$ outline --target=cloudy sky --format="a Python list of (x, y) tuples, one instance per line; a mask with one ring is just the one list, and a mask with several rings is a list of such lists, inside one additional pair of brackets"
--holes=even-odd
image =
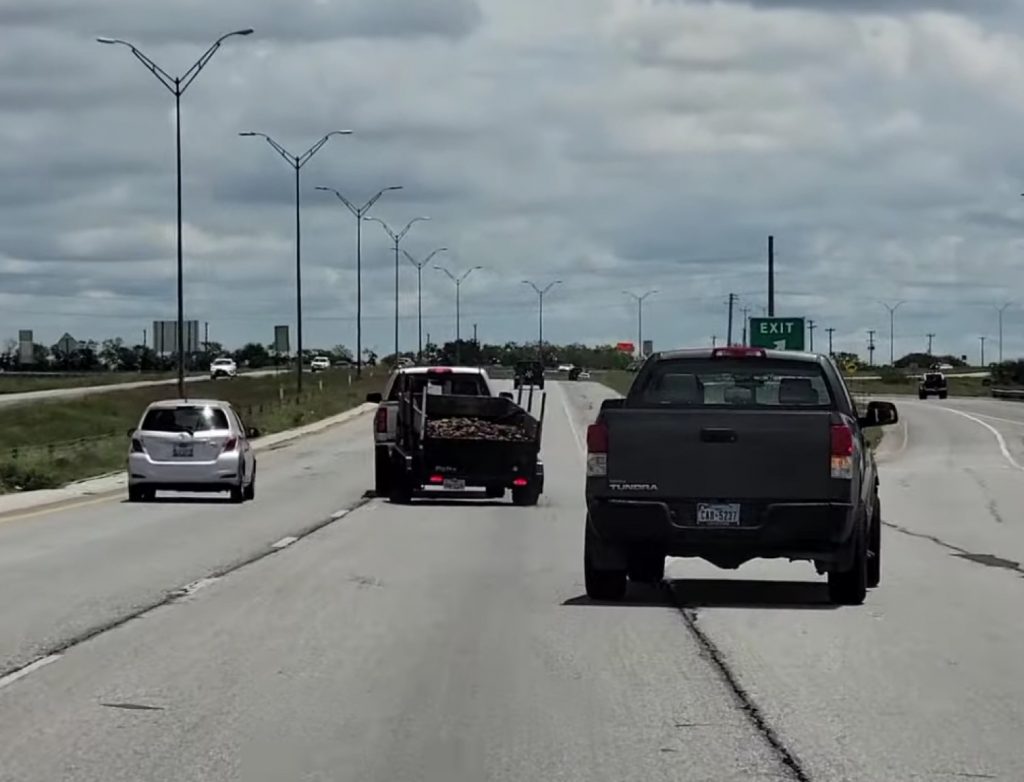
[[(896, 318), (896, 352), (923, 349), (934, 332), (936, 350), (978, 355), (981, 334), (997, 355), (997, 305), (1013, 301), (1004, 318), (1006, 354), (1024, 355), (1024, 10), (1009, 0), (762, 0), (744, 3), (680, 0), (0, 0), (0, 338), (31, 327), (40, 341), (118, 336), (137, 341), (152, 320), (175, 317), (175, 206), (173, 96), (123, 47), (99, 45), (96, 35), (130, 40), (170, 74), (181, 74), (223, 32), (251, 26), (256, 34), (227, 41), (183, 97), (186, 316), (209, 323), (211, 338), (233, 345), (249, 340), (271, 341), (274, 323), (295, 324), (293, 171), (261, 139), (237, 137), (238, 131), (263, 131), (297, 154), (332, 129), (352, 128), (354, 136), (332, 138), (302, 171), (305, 343), (355, 345), (355, 219), (319, 185), (335, 187), (360, 204), (385, 185), (405, 187), (382, 198), (371, 212), (398, 228), (419, 215), (402, 246), (418, 258), (445, 245), (452, 272), (481, 266), (462, 286), (463, 333), (494, 341), (536, 339), (537, 298), (521, 280), (564, 281), (545, 300), (545, 336), (555, 341), (607, 342), (636, 337), (636, 306), (622, 291), (659, 290), (645, 305), (645, 334), (658, 347), (703, 344), (726, 334), (728, 293), (758, 316), (766, 304), (766, 236), (776, 235), (778, 313), (814, 318), (820, 348), (833, 327), (836, 348), (864, 352), (868, 329), (877, 329), (880, 354), (888, 355), (889, 304), (904, 299)], [(379, 224), (365, 224), (363, 237), (364, 345), (389, 353), (393, 342), (394, 269), (391, 245)], [(424, 330), (437, 341), (454, 337), (454, 285), (429, 266), (423, 277)], [(401, 270), (401, 339), (404, 350), (416, 346), (416, 272), (403, 258)]]

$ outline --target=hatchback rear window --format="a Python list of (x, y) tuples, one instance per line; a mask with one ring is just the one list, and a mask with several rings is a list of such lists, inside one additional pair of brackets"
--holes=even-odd
[(162, 432), (189, 432), (223, 430), (229, 429), (228, 419), (224, 409), (208, 406), (203, 407), (193, 406), (183, 406), (175, 408), (158, 408), (147, 411), (141, 427), (143, 431)]
[(698, 407), (738, 407), (755, 408), (768, 407), (829, 408), (833, 405), (826, 378), (817, 364), (757, 359), (686, 359), (684, 360), (659, 362), (630, 394), (630, 402), (644, 405)]

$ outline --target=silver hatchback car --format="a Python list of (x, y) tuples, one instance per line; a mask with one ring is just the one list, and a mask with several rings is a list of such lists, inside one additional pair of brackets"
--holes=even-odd
[(256, 457), (250, 440), (260, 436), (259, 430), (245, 427), (233, 407), (225, 401), (175, 399), (151, 403), (142, 416), (137, 427), (129, 431), (128, 484), (129, 500), (135, 502), (151, 501), (158, 490), (194, 492), (230, 492), (231, 500), (238, 503), (255, 498)]

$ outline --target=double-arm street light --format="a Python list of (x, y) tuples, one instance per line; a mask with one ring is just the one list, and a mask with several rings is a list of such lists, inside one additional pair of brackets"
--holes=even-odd
[(459, 276), (454, 275), (451, 271), (444, 267), (437, 265), (434, 268), (445, 273), (455, 284), (456, 288), (456, 363), (460, 363), (461, 353), (461, 339), (460, 324), (461, 320), (460, 301), (460, 297), (461, 285), (465, 280), (473, 271), (483, 269), (483, 266), (474, 266), (468, 269)]
[(396, 233), (383, 219), (368, 216), (365, 220), (379, 223), (394, 243), (395, 261), (394, 271), (395, 275), (395, 292), (394, 353), (396, 365), (399, 357), (399, 267), (400, 243), (414, 223), (422, 221), (429, 221), (430, 217), (416, 217), (410, 220), (402, 230)]
[(361, 228), (364, 217), (369, 210), (382, 196), (385, 192), (401, 190), (403, 186), (392, 186), (381, 189), (361, 207), (358, 207), (337, 190), (329, 187), (317, 186), (317, 190), (332, 192), (350, 211), (356, 217), (357, 237), (357, 340), (356, 357), (357, 377), (361, 377), (362, 361), (361, 334), (362, 336), (361, 321)]
[(622, 292), (636, 300), (638, 308), (638, 343), (636, 348), (638, 356), (643, 356), (643, 303), (651, 295), (658, 293), (657, 289), (652, 289), (640, 295), (630, 291), (624, 291)]
[(442, 252), (447, 252), (448, 248), (442, 247), (434, 250), (422, 260), (418, 261), (405, 250), (402, 251), (407, 259), (416, 267), (417, 271), (418, 299), (418, 344), (417, 361), (421, 364), (423, 351), (422, 332), (422, 270), (436, 255)]
[(906, 302), (904, 299), (892, 305), (885, 302), (881, 302), (884, 307), (889, 311), (890, 317), (890, 365), (894, 366), (894, 320), (896, 310)]
[(545, 288), (541, 288), (533, 282), (529, 280), (522, 280), (523, 284), (528, 285), (537, 293), (539, 302), (539, 324), (538, 351), (539, 359), (543, 365), (543, 316), (544, 296), (555, 286), (562, 283), (561, 279), (550, 282)]
[(301, 155), (294, 155), (265, 133), (249, 131), (239, 133), (240, 137), (261, 137), (294, 169), (295, 175), (296, 261), (296, 337), (297, 351), (296, 355), (297, 391), (302, 391), (303, 347), (302, 298), (301, 271), (300, 172), (303, 166), (323, 147), (332, 136), (341, 135), (351, 135), (352, 130), (336, 130), (326, 134)]
[(254, 30), (248, 28), (226, 34), (217, 39), (197, 61), (182, 76), (172, 77), (132, 44), (124, 40), (104, 37), (96, 40), (102, 44), (127, 46), (131, 52), (175, 97), (177, 181), (177, 313), (176, 336), (178, 367), (178, 380), (177, 385), (179, 397), (184, 398), (185, 390), (183, 279), (182, 196), (182, 169), (181, 116), (180, 107), (181, 97), (227, 38), (235, 36), (247, 36), (252, 34)]

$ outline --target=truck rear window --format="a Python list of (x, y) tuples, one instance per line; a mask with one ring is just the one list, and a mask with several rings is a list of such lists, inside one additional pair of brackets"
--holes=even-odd
[(825, 375), (817, 364), (802, 362), (768, 361), (757, 359), (684, 359), (686, 360), (658, 362), (629, 396), (631, 404), (692, 407), (736, 407), (757, 408), (764, 407), (831, 408), (833, 403)]
[(389, 401), (395, 401), (403, 391), (412, 391), (415, 396), (421, 395), (426, 386), (428, 393), (445, 395), (484, 396), (490, 395), (482, 376), (478, 374), (453, 373), (432, 375), (419, 373), (406, 375), (404, 382), (397, 380), (392, 386), (389, 396)]

